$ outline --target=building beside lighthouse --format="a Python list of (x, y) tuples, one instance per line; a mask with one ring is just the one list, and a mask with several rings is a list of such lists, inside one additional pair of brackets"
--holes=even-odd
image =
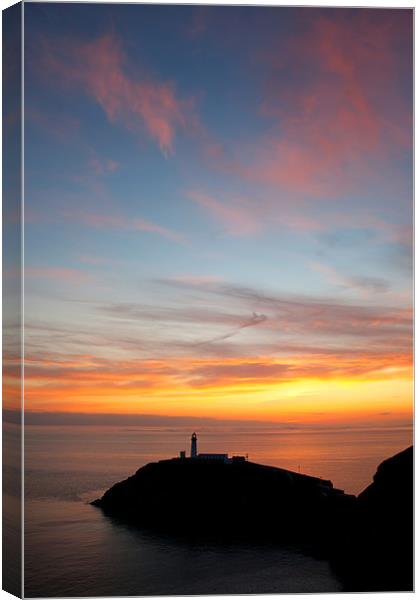
[[(198, 453), (197, 433), (193, 432), (191, 438), (191, 444), (190, 459), (206, 461), (218, 461), (226, 463), (237, 462), (242, 462), (247, 460), (247, 457), (243, 456), (235, 456), (229, 457), (228, 453)], [(180, 451), (180, 459), (186, 460), (186, 456), (185, 451)]]

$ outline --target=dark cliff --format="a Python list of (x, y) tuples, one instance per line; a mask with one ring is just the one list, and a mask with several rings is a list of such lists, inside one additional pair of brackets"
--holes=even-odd
[(277, 543), (288, 542), (301, 543), (305, 550), (330, 560), (331, 565), (342, 581), (345, 591), (408, 591), (413, 589), (413, 448), (411, 447), (380, 464), (371, 484), (356, 498), (334, 488), (331, 482), (281, 469), (248, 462), (228, 463), (214, 460), (186, 459), (172, 459), (148, 464), (127, 479), (114, 485), (102, 497), (92, 503), (110, 516), (141, 527), (167, 533), (191, 537), (210, 536), (217, 540), (266, 540)]
[(386, 460), (379, 465), (372, 483), (357, 497), (356, 510), (349, 519), (343, 520), (339, 536), (332, 545), (332, 563), (345, 582), (346, 589), (353, 591), (411, 591), (413, 587), (413, 446)]

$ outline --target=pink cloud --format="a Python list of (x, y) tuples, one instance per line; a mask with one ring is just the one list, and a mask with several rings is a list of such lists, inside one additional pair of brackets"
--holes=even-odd
[(272, 126), (266, 135), (238, 151), (235, 158), (225, 161), (224, 168), (234, 174), (246, 179), (280, 187), (290, 191), (322, 197), (332, 196), (358, 188), (368, 182), (382, 182), (384, 165), (388, 165), (412, 147), (411, 121), (412, 115), (409, 93), (404, 96), (401, 84), (401, 72), (411, 68), (407, 62), (410, 52), (400, 52), (404, 43), (409, 49), (409, 38), (411, 30), (410, 11), (395, 13), (392, 17), (380, 16), (374, 18), (365, 10), (348, 18), (337, 12), (333, 18), (323, 17), (312, 21), (304, 32), (287, 40), (282, 39), (262, 58), (260, 65), (268, 71), (259, 114), (271, 120)]
[(182, 234), (171, 229), (166, 228), (150, 222), (140, 219), (133, 219), (131, 227), (136, 230), (149, 232), (151, 233), (155, 233), (172, 241), (180, 243), (185, 243), (185, 236)]
[(146, 220), (138, 218), (129, 219), (121, 216), (113, 215), (107, 215), (91, 213), (66, 213), (62, 216), (76, 220), (80, 223), (94, 227), (102, 228), (119, 229), (133, 231), (142, 231), (157, 234), (167, 239), (177, 243), (186, 244), (185, 236), (181, 233)]
[(214, 218), (223, 223), (227, 232), (233, 235), (241, 235), (254, 234), (260, 232), (261, 226), (259, 222), (252, 213), (250, 205), (244, 200), (238, 199), (231, 202), (223, 202), (209, 195), (197, 190), (192, 190), (187, 193), (188, 198), (212, 214)]
[(95, 156), (93, 156), (89, 161), (89, 166), (93, 171), (97, 175), (102, 176), (116, 171), (119, 167), (119, 163), (114, 160), (110, 159), (101, 159)]
[(24, 276), (34, 279), (46, 279), (59, 280), (71, 283), (83, 283), (92, 280), (93, 276), (85, 271), (79, 269), (60, 267), (42, 267), (38, 268), (34, 267), (24, 268)]
[(279, 212), (279, 204), (277, 196), (273, 198), (261, 195), (251, 200), (243, 197), (217, 198), (198, 189), (187, 192), (187, 197), (208, 212), (213, 218), (219, 222), (228, 234), (240, 236), (257, 234), (274, 226), (299, 231), (319, 231), (325, 229), (325, 224), (321, 223), (319, 218), (314, 220), (309, 214), (304, 215), (300, 212), (295, 212), (292, 206), (284, 206)]
[(201, 285), (205, 286), (210, 285), (214, 283), (219, 283), (225, 279), (221, 276), (215, 275), (197, 275), (185, 274), (181, 274), (175, 276), (170, 279), (176, 282), (194, 285)]
[(368, 295), (372, 293), (384, 293), (389, 291), (389, 285), (385, 280), (378, 277), (366, 276), (348, 275), (340, 272), (332, 266), (313, 261), (309, 264), (313, 270), (322, 274), (331, 283), (339, 287), (351, 289), (360, 293)]
[(173, 83), (155, 80), (139, 72), (135, 74), (126, 67), (128, 62), (119, 42), (114, 35), (108, 34), (89, 42), (57, 40), (52, 48), (45, 43), (43, 67), (48, 74), (69, 87), (79, 86), (101, 106), (110, 122), (122, 125), (129, 130), (137, 133), (144, 128), (152, 139), (156, 141), (163, 153), (167, 154), (172, 151), (176, 130), (180, 128), (193, 130), (197, 123), (197, 118), (194, 114), (194, 99), (183, 99), (178, 96)]
[[(155, 360), (132, 359), (118, 360), (85, 355), (38, 354), (26, 357), (26, 372), (29, 398), (39, 395), (44, 399), (60, 396), (67, 392), (73, 396), (76, 392), (97, 393), (102, 396), (115, 393), (115, 389), (122, 391), (160, 390), (166, 395), (174, 391), (178, 393), (184, 389), (238, 385), (242, 383), (266, 385), (271, 383), (277, 385), (306, 378), (324, 380), (332, 378), (373, 379), (385, 380), (400, 377), (407, 379), (412, 377), (412, 360), (410, 355), (402, 353), (374, 353), (357, 351), (348, 355), (336, 354), (332, 351), (325, 354), (311, 356), (311, 361), (305, 354), (281, 359), (269, 355), (250, 358), (200, 358), (194, 355), (183, 358), (165, 357)], [(6, 374), (9, 378), (20, 377), (14, 361), (8, 361)]]

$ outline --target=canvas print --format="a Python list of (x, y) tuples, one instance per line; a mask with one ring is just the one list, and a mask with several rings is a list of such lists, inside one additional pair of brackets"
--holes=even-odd
[(3, 13), (4, 150), (3, 379), (4, 482), (3, 487), (3, 587), (13, 594), (30, 598), (66, 597), (405, 591), (413, 590), (413, 384), (412, 380), (413, 52), (413, 10), (408, 8), (349, 8), (24, 2)]

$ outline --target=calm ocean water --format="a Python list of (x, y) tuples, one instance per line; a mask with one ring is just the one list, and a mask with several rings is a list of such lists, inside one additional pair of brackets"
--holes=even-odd
[[(180, 449), (188, 448), (189, 427), (169, 427), (53, 426), (27, 426), (25, 435), (26, 497), (25, 522), (25, 596), (138, 595), (236, 593), (333, 592), (343, 589), (326, 562), (306, 555), (291, 547), (276, 548), (268, 546), (220, 546), (192, 543), (146, 534), (111, 520), (87, 503), (100, 495), (113, 483), (126, 477), (148, 462), (177, 455)], [(369, 483), (378, 463), (412, 443), (411, 430), (404, 427), (389, 429), (294, 431), (264, 429), (221, 428), (199, 432), (200, 450), (211, 452), (248, 453), (251, 461), (279, 466), (326, 478), (349, 493), (358, 493)]]

